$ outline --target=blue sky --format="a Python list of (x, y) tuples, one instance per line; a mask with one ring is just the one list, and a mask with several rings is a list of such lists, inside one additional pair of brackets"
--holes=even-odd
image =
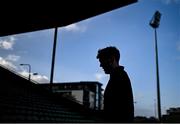
[[(159, 68), (162, 111), (164, 115), (166, 109), (170, 107), (180, 107), (180, 98), (179, 94), (180, 86), (180, 0), (139, 0), (137, 3), (108, 12), (91, 18), (65, 27), (59, 27), (58, 32), (58, 38), (54, 80), (55, 82), (82, 81), (100, 81), (105, 89), (109, 76), (104, 74), (103, 70), (99, 67), (99, 63), (96, 57), (98, 49), (109, 46), (115, 46), (120, 49), (121, 55), (120, 65), (123, 65), (128, 73), (132, 83), (134, 98), (136, 102), (135, 107), (135, 115), (155, 116), (156, 94), (156, 69), (155, 60), (154, 37), (154, 30), (149, 26), (149, 22), (156, 10), (159, 10), (162, 14), (160, 26), (157, 30), (158, 40)], [(47, 82), (49, 81), (51, 66), (51, 59), (53, 43), (54, 29), (48, 29), (50, 30), (45, 30), (8, 36), (4, 37), (0, 37), (0, 63), (26, 76), (28, 75), (27, 68), (18, 66), (21, 63), (27, 63), (31, 64), (32, 72), (37, 72), (39, 75), (31, 77), (35, 80), (41, 82)]]

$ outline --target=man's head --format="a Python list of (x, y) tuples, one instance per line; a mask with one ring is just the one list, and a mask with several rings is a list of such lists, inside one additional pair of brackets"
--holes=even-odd
[(115, 47), (111, 46), (109, 47), (108, 47), (98, 50), (97, 59), (99, 59), (100, 64), (100, 68), (101, 66), (104, 70), (106, 74), (110, 74), (114, 68), (117, 68), (115, 67), (119, 66), (120, 54), (119, 50)]

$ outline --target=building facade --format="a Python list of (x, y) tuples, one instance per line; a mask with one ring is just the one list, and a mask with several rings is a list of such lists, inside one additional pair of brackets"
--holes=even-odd
[(178, 108), (170, 108), (167, 110), (166, 111), (168, 115), (180, 115), (180, 107), (176, 107)]
[[(103, 101), (102, 88), (102, 84), (98, 82), (90, 81), (83, 81), (79, 82), (66, 82), (56, 83), (52, 84), (52, 91), (55, 93), (57, 93), (74, 101), (79, 103), (80, 104), (84, 105), (84, 106), (92, 109), (99, 110), (103, 109)], [(42, 86), (48, 88), (50, 87), (50, 84), (39, 84)]]

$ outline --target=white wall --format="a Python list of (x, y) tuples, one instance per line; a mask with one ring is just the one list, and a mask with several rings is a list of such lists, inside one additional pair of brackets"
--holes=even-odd
[(90, 91), (90, 92), (89, 96), (90, 94), (89, 98), (90, 104), (90, 108), (94, 108), (95, 106), (94, 107), (95, 103), (94, 104), (95, 100), (94, 102), (95, 98), (95, 93), (94, 93)]
[(83, 104), (83, 90), (72, 90), (72, 96), (74, 96), (78, 102), (79, 101), (81, 101), (79, 102)]

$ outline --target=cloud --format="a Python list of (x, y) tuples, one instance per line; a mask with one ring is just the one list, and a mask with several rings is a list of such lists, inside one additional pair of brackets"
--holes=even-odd
[(13, 41), (15, 41), (15, 37), (13, 36), (8, 37), (7, 39), (1, 40), (0, 38), (0, 48), (7, 50), (12, 50), (15, 42)]
[(33, 74), (32, 79), (40, 83), (49, 83), (50, 82), (47, 76), (43, 75), (34, 75)]
[[(43, 75), (33, 75), (33, 73), (31, 73), (31, 80), (33, 80), (39, 83), (49, 83), (49, 80), (47, 76)], [(26, 71), (26, 70), (22, 70), (24, 71), (19, 72), (20, 74), (28, 78), (29, 76), (29, 72)]]
[(144, 94), (142, 92), (138, 92), (135, 96), (134, 100), (136, 101), (134, 102), (138, 102), (135, 100), (139, 99), (143, 99), (144, 98)]
[(6, 57), (7, 60), (16, 62), (17, 61), (20, 59), (20, 56), (15, 55), (11, 54)]
[(66, 31), (77, 32), (84, 32), (86, 29), (86, 27), (81, 25), (81, 26), (77, 24), (73, 24), (69, 25), (62, 28)]
[(135, 107), (135, 116), (144, 116), (149, 117), (154, 116), (154, 111), (152, 109), (148, 108), (139, 107)]
[(95, 78), (99, 81), (103, 79), (105, 76), (106, 78), (106, 75), (102, 73), (96, 73), (95, 76)]
[(161, 2), (167, 5), (175, 3), (176, 4), (180, 4), (180, 0), (161, 0)]
[(164, 2), (166, 4), (170, 4), (172, 0), (162, 0), (162, 2)]
[(17, 68), (13, 63), (8, 61), (1, 57), (0, 58), (0, 64), (12, 69), (17, 69)]

